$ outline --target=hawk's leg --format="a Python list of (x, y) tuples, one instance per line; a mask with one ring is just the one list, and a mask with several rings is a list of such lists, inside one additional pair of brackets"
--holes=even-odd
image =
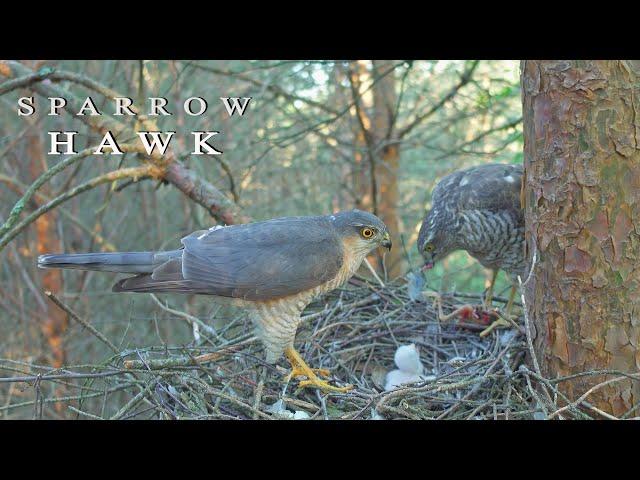
[(499, 270), (495, 268), (492, 272), (492, 275), (489, 287), (488, 287), (485, 298), (485, 309), (490, 309), (492, 305), (494, 287)]
[(301, 376), (304, 376), (308, 379), (299, 382), (299, 388), (310, 387), (315, 387), (325, 391), (331, 391), (344, 393), (352, 389), (354, 387), (350, 385), (343, 387), (337, 387), (330, 384), (326, 381), (319, 378), (316, 373), (326, 376), (330, 373), (327, 370), (310, 368), (304, 361), (299, 353), (291, 346), (286, 348), (284, 352), (292, 367), (292, 372), (289, 374), (288, 379)]
[(497, 328), (501, 326), (508, 327), (513, 326), (517, 326), (511, 318), (511, 311), (513, 304), (517, 288), (514, 283), (512, 286), (508, 302), (506, 307), (504, 317), (506, 318), (501, 317), (480, 333), (481, 338), (487, 335), (492, 331)]
[[(292, 369), (290, 373), (285, 376), (285, 382), (287, 382), (294, 378), (302, 376), (306, 376), (306, 373), (298, 366), (293, 366), (293, 363), (290, 361), (292, 365)], [(331, 372), (327, 369), (321, 369), (311, 368), (310, 370), (318, 376), (325, 377), (329, 377)]]
[(513, 284), (511, 290), (508, 302), (505, 310), (506, 310), (505, 314), (509, 317), (511, 316), (511, 312), (516, 293), (517, 293), (517, 288), (515, 284)]

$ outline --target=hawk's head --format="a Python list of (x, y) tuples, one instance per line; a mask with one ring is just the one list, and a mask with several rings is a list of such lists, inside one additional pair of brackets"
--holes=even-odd
[(428, 269), (432, 268), (435, 263), (445, 257), (452, 251), (456, 249), (454, 244), (455, 238), (450, 216), (436, 208), (432, 208), (426, 216), (420, 228), (417, 244), (419, 250), (425, 261), (424, 268)]
[(367, 212), (355, 209), (350, 211), (339, 212), (329, 216), (332, 223), (338, 234), (344, 241), (349, 243), (353, 249), (362, 253), (368, 253), (380, 245), (390, 250), (392, 246), (390, 235), (386, 226), (379, 218), (372, 214)]

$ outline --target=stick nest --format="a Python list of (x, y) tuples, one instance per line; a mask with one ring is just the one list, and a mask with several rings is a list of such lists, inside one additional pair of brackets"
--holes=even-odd
[[(55, 370), (31, 365), (22, 381), (36, 390), (36, 399), (18, 404), (10, 401), (2, 408), (5, 412), (19, 406), (32, 408), (34, 418), (42, 414), (43, 406), (54, 404), (72, 416), (83, 418), (142, 419), (270, 419), (293, 418), (332, 419), (509, 419), (532, 418), (535, 412), (530, 379), (522, 365), (527, 347), (525, 336), (517, 329), (497, 329), (483, 339), (477, 333), (487, 325), (460, 322), (458, 318), (440, 323), (438, 309), (431, 296), (423, 294), (418, 300), (411, 300), (406, 283), (398, 282), (381, 287), (359, 282), (358, 286), (337, 290), (317, 301), (306, 310), (296, 338), (296, 347), (311, 367), (331, 370), (331, 384), (355, 386), (346, 394), (326, 394), (314, 389), (297, 389), (298, 380), (284, 381), (289, 365), (283, 357), (276, 365), (265, 364), (262, 344), (253, 337), (252, 326), (243, 314), (223, 330), (216, 332), (197, 319), (184, 315), (194, 328), (194, 341), (189, 345), (152, 347), (116, 352), (101, 365), (78, 365)], [(385, 375), (395, 368), (394, 355), (398, 346), (416, 344), (424, 370), (424, 380), (385, 392)], [(450, 294), (440, 296), (443, 312), (447, 315), (463, 304), (479, 302), (481, 295)], [(3, 360), (0, 367), (22, 373), (21, 362), (11, 362), (12, 368)], [(42, 386), (47, 382), (58, 385), (47, 392)], [(65, 388), (64, 395), (58, 394), (61, 386)]]

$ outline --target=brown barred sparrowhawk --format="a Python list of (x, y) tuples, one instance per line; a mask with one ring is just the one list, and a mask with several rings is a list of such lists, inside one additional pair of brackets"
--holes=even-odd
[(182, 239), (182, 248), (169, 251), (67, 254), (41, 255), (37, 264), (43, 268), (67, 268), (137, 274), (117, 282), (112, 290), (116, 292), (184, 293), (211, 295), (214, 299), (247, 309), (266, 348), (266, 360), (272, 364), (285, 353), (292, 366), (292, 377), (306, 376), (299, 386), (315, 386), (324, 390), (347, 391), (348, 387), (338, 388), (319, 378), (294, 348), (293, 344), (301, 313), (313, 299), (342, 285), (357, 271), (367, 254), (379, 246), (391, 248), (389, 232), (382, 221), (370, 213), (354, 210), (323, 216), (287, 217), (258, 222), (197, 231)]
[(488, 164), (454, 172), (441, 179), (432, 192), (432, 205), (423, 222), (418, 237), (418, 248), (422, 255), (427, 269), (454, 250), (465, 250), (485, 267), (493, 270), (494, 274), (487, 295), (487, 305), (490, 305), (495, 279), (499, 269), (506, 271), (514, 285), (507, 308), (508, 313), (512, 305), (518, 275), (523, 276), (526, 266), (524, 228), (524, 214), (520, 198), (523, 175), (522, 165)]

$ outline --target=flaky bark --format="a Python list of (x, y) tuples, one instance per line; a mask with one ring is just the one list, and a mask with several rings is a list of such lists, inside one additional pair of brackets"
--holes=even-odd
[[(536, 260), (526, 291), (529, 317), (534, 325), (534, 344), (543, 374), (554, 377), (592, 370), (611, 369), (632, 373), (640, 371), (640, 196), (640, 61), (527, 61), (522, 64), (526, 182), (524, 193), (528, 258)], [(619, 417), (640, 401), (640, 382), (624, 379), (595, 390), (586, 400), (605, 411)], [(610, 376), (583, 377), (560, 383), (561, 390), (573, 400)]]

